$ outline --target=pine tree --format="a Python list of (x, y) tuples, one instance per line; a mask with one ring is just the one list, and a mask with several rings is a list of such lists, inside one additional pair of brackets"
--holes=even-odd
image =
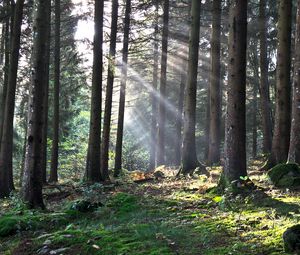
[(246, 114), (245, 110), (246, 100), (246, 57), (247, 35), (247, 0), (237, 0), (231, 2), (229, 18), (229, 52), (227, 98), (226, 125), (225, 130), (225, 162), (224, 171), (219, 185), (223, 188), (226, 186), (231, 185), (233, 181), (240, 181), (240, 176), (247, 176), (246, 165)]
[(131, 0), (126, 0), (126, 4), (124, 24), (123, 50), (122, 65), (121, 84), (120, 90), (119, 107), (118, 123), (117, 130), (116, 151), (115, 156), (115, 162), (114, 175), (116, 178), (119, 174), (122, 168), (122, 155), (123, 133), (124, 123), (125, 101), (125, 94), (127, 78), (128, 51), (129, 43), (130, 22), (131, 4)]
[(103, 56), (103, 51), (102, 47), (103, 43), (103, 16), (104, 4), (102, 0), (95, 0), (94, 20), (95, 26), (94, 44), (93, 53), (93, 67), (92, 90), (91, 114), (90, 121), (90, 127), (88, 149), (87, 161), (86, 166), (86, 177), (87, 181), (92, 182), (97, 182), (103, 180), (103, 178), (100, 169), (100, 152), (101, 148), (100, 144), (101, 138), (101, 115), (102, 93), (102, 86)]
[(37, 4), (36, 14), (34, 22), (35, 35), (32, 56), (32, 80), (30, 92), (29, 106), (27, 143), (22, 192), (23, 199), (30, 208), (45, 208), (43, 201), (42, 190), (42, 132), (40, 132), (43, 127), (43, 113), (44, 109), (43, 100), (43, 94), (45, 90), (46, 83), (44, 78), (46, 73), (45, 63), (46, 45), (46, 41), (48, 37), (48, 26), (50, 26), (49, 21), (46, 17), (49, 10), (47, 10), (48, 4), (47, 5), (48, 0), (37, 0), (36, 4)]

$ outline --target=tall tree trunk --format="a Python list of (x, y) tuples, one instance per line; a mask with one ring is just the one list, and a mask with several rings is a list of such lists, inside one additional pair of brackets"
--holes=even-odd
[(156, 160), (157, 142), (156, 144), (157, 136), (157, 113), (158, 103), (157, 98), (158, 76), (158, 63), (159, 59), (158, 50), (158, 33), (159, 35), (158, 26), (158, 17), (159, 19), (158, 11), (159, 7), (158, 0), (155, 0), (155, 16), (154, 33), (153, 62), (153, 73), (152, 90), (150, 94), (151, 96), (152, 113), (151, 120), (151, 127), (150, 156), (149, 171), (153, 170), (156, 166)]
[(200, 23), (200, 15), (201, 1), (196, 0), (192, 0), (192, 13), (190, 38), (189, 47), (188, 69), (188, 73), (184, 106), (184, 126), (183, 135), (182, 158), (182, 164), (181, 173), (185, 175), (193, 171), (199, 164), (196, 153), (195, 133), (196, 105), (197, 79), (198, 67), (199, 45)]
[(116, 146), (115, 159), (115, 163), (114, 176), (116, 177), (119, 175), (122, 168), (122, 155), (123, 133), (124, 122), (125, 102), (125, 95), (127, 76), (128, 51), (129, 42), (130, 22), (131, 4), (131, 0), (126, 0), (126, 6), (124, 24), (124, 32), (123, 47), (122, 68), (121, 85), (120, 89), (119, 110), (118, 120), (117, 135)]
[(276, 94), (275, 103), (276, 107), (275, 112), (275, 123), (271, 154), (263, 169), (268, 169), (279, 163), (282, 163), (287, 161), (290, 139), (290, 109), (291, 111), (290, 102), (290, 78), (291, 56), (291, 17), (292, 5), (291, 1), (280, 0), (279, 5), (278, 35), (277, 63)]
[(298, 0), (296, 27), (295, 42), (295, 55), (293, 85), (293, 101), (292, 106), (293, 106), (292, 110), (291, 133), (290, 141), (288, 158), (288, 162), (294, 162), (300, 164), (300, 107), (299, 109), (300, 101), (300, 0)]
[[(45, 73), (46, 71), (45, 80), (45, 89), (43, 97), (44, 102), (43, 100), (44, 110), (43, 116), (42, 143), (42, 179), (44, 184), (48, 183), (47, 182), (47, 142), (48, 120), (48, 116), (49, 108), (48, 104), (49, 88), (49, 73), (50, 57), (50, 53), (51, 31), (51, 26), (52, 25), (48, 26), (48, 33), (46, 43), (45, 67), (46, 68)], [(47, 16), (48, 21), (51, 25), (51, 1), (48, 2), (49, 6), (47, 8), (48, 11)], [(25, 144), (25, 148), (26, 150), (26, 146)], [(27, 134), (27, 129), (26, 132)]]
[(53, 128), (53, 138), (52, 143), (51, 162), (50, 175), (49, 182), (58, 182), (58, 175), (57, 171), (58, 165), (58, 157), (59, 135), (59, 105), (60, 83), (60, 21), (61, 17), (60, 16), (61, 12), (60, 7), (60, 0), (55, 0), (55, 37), (54, 60), (54, 105)]
[(43, 102), (43, 96), (46, 84), (45, 81), (45, 66), (46, 42), (48, 35), (48, 26), (50, 26), (48, 19), (45, 19), (49, 10), (47, 10), (48, 4), (47, 5), (48, 0), (37, 0), (36, 15), (34, 23), (35, 34), (32, 57), (32, 80), (29, 103), (28, 118), (28, 131), (26, 155), (24, 173), (24, 178), (22, 190), (22, 195), (23, 199), (30, 208), (44, 208), (42, 192), (42, 132), (40, 132), (43, 127), (43, 113), (44, 109)]
[[(181, 78), (179, 92), (178, 105), (176, 117), (175, 130), (176, 134), (175, 149), (175, 165), (180, 165), (181, 159), (181, 154), (182, 138), (182, 134), (183, 114), (183, 106), (185, 90), (187, 78), (187, 58), (186, 56), (182, 56), (182, 61)], [(183, 51), (185, 55), (187, 51), (187, 48), (185, 44), (184, 46)]]
[(167, 59), (168, 45), (169, 23), (169, 0), (164, 0), (163, 11), (163, 17), (162, 40), (162, 45), (161, 68), (160, 86), (159, 109), (158, 124), (157, 157), (157, 165), (163, 165), (165, 162), (165, 127), (166, 109), (165, 105), (166, 95), (167, 71)]
[(225, 165), (223, 175), (220, 184), (225, 186), (230, 185), (232, 181), (239, 181), (241, 176), (247, 176), (246, 165), (246, 115), (245, 110), (246, 88), (246, 57), (247, 35), (247, 0), (237, 0), (231, 2), (229, 20), (229, 52), (228, 75), (227, 98), (226, 126), (225, 129)]
[(205, 118), (204, 136), (204, 161), (208, 161), (209, 148), (210, 134), (210, 87), (208, 84), (206, 94), (206, 101)]
[(208, 164), (210, 165), (220, 162), (220, 154), (221, 132), (221, 69), (221, 60), (220, 62), (221, 54), (221, 43), (220, 39), (221, 33), (221, 1), (217, 0), (213, 0), (213, 21), (212, 28), (211, 51), (211, 65), (210, 88), (210, 98), (209, 102), (210, 106), (210, 114), (209, 123), (210, 121), (209, 130), (210, 130), (209, 137), (209, 141)]
[[(10, 55), (11, 46), (10, 41), (11, 36), (10, 29), (10, 16), (7, 16), (4, 26), (5, 26), (5, 38), (4, 45), (5, 43), (4, 61), (4, 65), (3, 69), (4, 75), (2, 91), (1, 107), (0, 112), (1, 110), (0, 118), (1, 116), (0, 123), (0, 139), (2, 138), (3, 130), (4, 116), (6, 100), (8, 83), (8, 78)], [(5, 0), (4, 2), (4, 6), (9, 10), (10, 2), (9, 0)]]
[(13, 153), (13, 124), (14, 116), (15, 100), (16, 86), (18, 65), (19, 59), (20, 41), (22, 20), (23, 16), (23, 12), (24, 0), (18, 0), (16, 3), (14, 23), (13, 25), (11, 41), (11, 50), (9, 67), (8, 74), (8, 82), (4, 113), (2, 138), (1, 138), (0, 161), (0, 198), (8, 195), (10, 191), (14, 189), (13, 180), (13, 167), (12, 163)]
[(253, 116), (252, 123), (252, 158), (256, 158), (257, 156), (257, 119), (257, 86), (258, 88), (257, 84), (256, 79), (253, 84), (253, 97), (252, 114), (252, 118)]
[(266, 0), (260, 0), (259, 11), (259, 28), (260, 52), (260, 90), (261, 106), (263, 137), (263, 153), (270, 153), (272, 144), (272, 127), (271, 108), (270, 95), (268, 77), (268, 67), (267, 44), (267, 29), (266, 18), (267, 20), (266, 13)]
[(101, 155), (101, 126), (102, 84), (103, 60), (103, 51), (102, 47), (103, 43), (103, 19), (104, 3), (103, 1), (95, 0), (94, 20), (95, 32), (94, 38), (93, 59), (93, 67), (92, 90), (91, 107), (90, 126), (89, 139), (87, 160), (86, 167), (86, 180), (90, 182), (98, 182), (104, 180), (104, 179), (101, 173), (100, 157)]
[(116, 43), (117, 30), (118, 12), (118, 0), (112, 0), (112, 11), (111, 30), (110, 43), (109, 58), (108, 73), (106, 93), (105, 103), (104, 120), (103, 127), (102, 150), (102, 162), (101, 166), (102, 174), (104, 179), (109, 179), (108, 167), (109, 155), (110, 128), (111, 124), (112, 99), (113, 92), (114, 76), (115, 76), (114, 71), (115, 65)]

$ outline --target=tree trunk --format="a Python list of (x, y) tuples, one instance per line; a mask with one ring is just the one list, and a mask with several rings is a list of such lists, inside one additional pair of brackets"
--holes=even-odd
[(55, 35), (54, 58), (54, 105), (53, 128), (53, 138), (52, 143), (51, 162), (50, 175), (49, 182), (58, 182), (58, 175), (57, 171), (58, 165), (58, 157), (59, 135), (59, 105), (60, 83), (60, 22), (60, 12), (61, 14), (60, 5), (60, 0), (55, 0)]
[(13, 25), (11, 41), (11, 47), (10, 62), (8, 72), (8, 82), (6, 98), (4, 112), (3, 125), (2, 127), (3, 129), (1, 141), (0, 158), (0, 197), (6, 196), (14, 189), (13, 180), (13, 167), (12, 163), (13, 159), (13, 123), (14, 117), (15, 99), (17, 76), (18, 65), (19, 59), (20, 41), (22, 20), (23, 16), (23, 12), (24, 0), (18, 0), (16, 3), (14, 23)]
[(188, 70), (187, 84), (184, 105), (184, 126), (183, 135), (182, 158), (182, 164), (181, 173), (185, 175), (193, 171), (199, 164), (196, 153), (195, 135), (196, 103), (197, 82), (199, 47), (200, 20), (200, 13), (201, 1), (196, 0), (192, 0), (192, 13), (190, 38), (189, 47)]
[(266, 19), (267, 19), (265, 11), (266, 11), (266, 0), (260, 0), (259, 11), (259, 20), (260, 42), (260, 87), (261, 109), (262, 118), (263, 144), (263, 153), (270, 153), (272, 144), (272, 127), (271, 108), (270, 95), (268, 77), (268, 67), (267, 44), (267, 28)]
[(246, 57), (247, 35), (247, 0), (237, 0), (231, 2), (229, 20), (229, 52), (228, 75), (227, 98), (226, 126), (225, 129), (225, 165), (223, 175), (220, 184), (226, 186), (231, 185), (232, 181), (239, 181), (241, 176), (247, 176), (246, 165), (246, 120), (245, 116), (246, 82)]
[(154, 34), (153, 63), (153, 73), (152, 90), (150, 94), (151, 96), (152, 113), (151, 120), (151, 129), (150, 152), (150, 156), (149, 171), (153, 170), (156, 166), (156, 160), (157, 142), (156, 144), (157, 136), (157, 113), (158, 103), (157, 98), (158, 76), (158, 63), (159, 59), (158, 50), (158, 33), (159, 35), (158, 26), (158, 17), (159, 19), (158, 10), (159, 6), (158, 4), (158, 0), (156, 0), (155, 3), (155, 15)]
[(101, 165), (102, 175), (104, 179), (109, 179), (108, 167), (109, 155), (110, 128), (111, 124), (112, 99), (113, 91), (114, 78), (115, 74), (114, 73), (115, 65), (116, 43), (117, 30), (118, 12), (118, 0), (112, 0), (112, 10), (111, 31), (110, 42), (109, 61), (108, 70), (107, 83), (105, 103), (104, 119), (103, 128), (102, 151), (102, 163)]
[(163, 17), (162, 40), (162, 46), (161, 67), (160, 88), (159, 105), (158, 128), (157, 152), (157, 165), (161, 165), (165, 164), (165, 127), (166, 109), (165, 105), (166, 95), (167, 70), (167, 54), (168, 50), (169, 18), (169, 0), (164, 0), (163, 13)]
[(103, 60), (103, 51), (102, 47), (103, 43), (103, 19), (104, 3), (103, 1), (95, 0), (95, 11), (94, 19), (95, 33), (94, 37), (93, 60), (93, 67), (92, 90), (91, 108), (90, 125), (89, 140), (88, 149), (88, 153), (86, 167), (86, 180), (89, 182), (96, 182), (103, 181), (104, 179), (101, 173), (100, 157), (101, 155), (101, 126), (102, 84)]
[[(186, 56), (182, 56), (182, 63), (181, 78), (179, 92), (178, 105), (176, 118), (175, 129), (176, 134), (175, 149), (175, 165), (180, 165), (181, 159), (182, 136), (183, 113), (183, 106), (185, 90), (187, 78), (187, 58)], [(187, 49), (186, 44), (185, 46), (184, 44), (183, 51), (185, 55), (187, 51)]]
[[(44, 110), (43, 116), (42, 143), (42, 176), (43, 184), (47, 184), (47, 143), (48, 121), (48, 114), (49, 108), (48, 104), (49, 90), (49, 73), (50, 53), (51, 31), (51, 25), (48, 28), (48, 33), (46, 43), (45, 67), (46, 68), (45, 73), (46, 71), (45, 80), (45, 89), (43, 97), (44, 102), (43, 100)], [(51, 5), (51, 1), (48, 2), (47, 11), (48, 9), (47, 18), (49, 23), (51, 24)], [(26, 150), (26, 145), (25, 148)]]
[(287, 161), (290, 139), (290, 109), (291, 111), (290, 102), (290, 79), (291, 57), (291, 17), (292, 5), (291, 1), (287, 1), (281, 0), (279, 4), (278, 36), (277, 63), (276, 95), (275, 102), (276, 107), (275, 112), (275, 123), (271, 154), (263, 169), (267, 170), (279, 163), (282, 163)]
[(118, 120), (117, 135), (116, 145), (115, 158), (115, 163), (114, 176), (116, 177), (119, 175), (122, 168), (122, 155), (123, 133), (124, 122), (125, 102), (125, 95), (127, 76), (128, 51), (129, 38), (130, 26), (131, 1), (132, 0), (126, 0), (126, 6), (124, 24), (124, 28), (123, 51), (122, 68), (121, 85), (120, 89), (119, 110)]
[(210, 98), (209, 102), (210, 106), (209, 130), (210, 130), (209, 137), (209, 141), (208, 164), (210, 165), (215, 164), (220, 162), (220, 154), (221, 132), (221, 78), (221, 51), (221, 43), (220, 39), (221, 33), (221, 1), (217, 0), (213, 0), (213, 21), (212, 28), (211, 51), (211, 65), (210, 88)]
[(299, 109), (300, 101), (300, 0), (298, 0), (296, 27), (295, 40), (295, 55), (293, 85), (292, 117), (291, 126), (291, 134), (290, 141), (288, 158), (288, 162), (292, 162), (300, 164), (300, 107)]
[(254, 160), (257, 156), (257, 124), (258, 126), (257, 119), (257, 84), (256, 79), (253, 83), (253, 98), (252, 115), (253, 118), (252, 121), (252, 158), (254, 158)]
[[(5, 38), (4, 43), (5, 47), (4, 58), (4, 65), (3, 69), (4, 75), (2, 91), (1, 107), (0, 112), (1, 110), (0, 118), (1, 116), (0, 123), (0, 140), (2, 137), (3, 132), (4, 114), (6, 101), (8, 82), (8, 76), (9, 68), (10, 62), (9, 64), (10, 58), (10, 51), (11, 47), (10, 42), (11, 35), (10, 30), (10, 16), (8, 16), (5, 21)], [(9, 0), (4, 0), (4, 4), (8, 11), (10, 5)], [(1, 143), (0, 146), (1, 148)]]
[(38, 0), (36, 9), (37, 13), (35, 19), (34, 25), (35, 33), (32, 57), (33, 64), (32, 67), (32, 80), (29, 103), (28, 116), (28, 131), (26, 155), (24, 173), (24, 178), (22, 190), (22, 195), (23, 199), (30, 208), (44, 208), (42, 192), (42, 141), (43, 115), (44, 108), (43, 103), (43, 94), (45, 90), (46, 83), (44, 78), (46, 73), (45, 68), (46, 42), (48, 35), (48, 26), (50, 26), (48, 19), (44, 19), (47, 15), (48, 0)]

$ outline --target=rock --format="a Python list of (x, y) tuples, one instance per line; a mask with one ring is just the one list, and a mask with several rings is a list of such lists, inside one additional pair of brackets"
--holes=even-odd
[(273, 185), (277, 187), (284, 188), (288, 188), (300, 186), (300, 170), (298, 165), (293, 163), (289, 163), (287, 164), (279, 164), (274, 167), (267, 172), (268, 176)]
[(91, 212), (104, 205), (100, 202), (95, 203), (85, 200), (77, 200), (72, 204), (70, 209), (73, 210), (75, 210), (81, 212)]
[(300, 254), (300, 224), (288, 228), (283, 234), (283, 236), (284, 246), (285, 252), (290, 253)]

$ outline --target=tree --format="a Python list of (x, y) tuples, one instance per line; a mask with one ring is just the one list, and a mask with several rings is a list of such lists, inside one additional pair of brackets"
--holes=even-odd
[(168, 50), (169, 18), (169, 0), (164, 0), (163, 10), (163, 14), (162, 47), (161, 64), (160, 87), (159, 105), (158, 128), (157, 151), (157, 165), (163, 165), (165, 162), (165, 128), (166, 108), (165, 104), (166, 96), (167, 71), (167, 58)]
[[(47, 145), (48, 131), (48, 127), (49, 99), (49, 85), (50, 59), (50, 55), (51, 33), (51, 26), (52, 25), (48, 26), (48, 33), (46, 41), (45, 66), (46, 70), (45, 81), (45, 85), (46, 83), (43, 99), (44, 110), (43, 115), (42, 144), (42, 179), (44, 184), (48, 183), (47, 182)], [(47, 10), (49, 10), (47, 15), (47, 19), (51, 25), (51, 1), (49, 1), (48, 4)], [(24, 148), (25, 146), (24, 152), (26, 152), (26, 145), (27, 127), (25, 127), (25, 137)]]
[(188, 73), (184, 106), (184, 126), (183, 135), (182, 158), (182, 162), (181, 174), (187, 174), (191, 172), (199, 166), (196, 153), (195, 134), (196, 107), (197, 78), (198, 69), (199, 43), (200, 17), (200, 12), (201, 2), (197, 0), (193, 0), (191, 10), (192, 10), (191, 15), (192, 16), (191, 23), (190, 41), (189, 46), (188, 69)]
[(121, 84), (120, 90), (119, 107), (118, 123), (117, 130), (116, 148), (115, 159), (115, 164), (114, 175), (116, 178), (119, 174), (122, 168), (122, 153), (123, 133), (124, 123), (125, 101), (125, 95), (127, 76), (128, 51), (129, 42), (130, 22), (131, 4), (131, 0), (126, 0), (126, 4), (124, 24), (123, 50), (122, 65)]
[(102, 162), (101, 167), (102, 175), (104, 179), (109, 179), (108, 171), (109, 151), (110, 132), (111, 122), (112, 103), (112, 99), (114, 79), (115, 73), (114, 75), (115, 61), (117, 32), (118, 10), (118, 0), (112, 0), (112, 11), (111, 28), (110, 43), (109, 58), (108, 71), (107, 82), (105, 102), (104, 118), (103, 127), (102, 150)]
[(279, 3), (278, 37), (277, 56), (276, 86), (275, 111), (275, 120), (274, 133), (272, 141), (272, 149), (269, 158), (263, 168), (266, 170), (279, 163), (282, 163), (287, 161), (290, 139), (290, 78), (291, 56), (291, 17), (292, 5), (291, 1), (287, 1), (281, 0)]
[(229, 186), (234, 181), (239, 181), (241, 176), (247, 176), (246, 165), (246, 120), (245, 116), (246, 82), (246, 57), (247, 35), (247, 0), (237, 0), (231, 2), (229, 18), (229, 52), (228, 75), (227, 98), (226, 125), (225, 130), (225, 163), (223, 175), (220, 181), (221, 186)]
[(210, 94), (209, 107), (210, 111), (209, 118), (209, 141), (208, 160), (208, 164), (211, 165), (220, 161), (220, 153), (221, 131), (220, 127), (221, 119), (221, 82), (220, 78), (221, 74), (221, 65), (220, 60), (221, 56), (220, 51), (221, 43), (220, 39), (221, 33), (221, 1), (217, 0), (213, 0), (213, 20), (212, 27), (211, 50), (211, 70), (209, 94)]
[(95, 0), (94, 20), (95, 26), (94, 44), (93, 53), (93, 69), (91, 106), (90, 125), (89, 140), (88, 149), (88, 153), (86, 165), (86, 177), (87, 181), (93, 182), (97, 182), (103, 180), (100, 169), (100, 158), (101, 148), (100, 144), (101, 140), (101, 115), (102, 93), (102, 89), (103, 53), (102, 45), (103, 43), (103, 15), (104, 5), (103, 1)]
[(155, 142), (157, 138), (157, 113), (158, 103), (157, 98), (158, 76), (158, 63), (159, 59), (158, 50), (159, 45), (158, 44), (158, 32), (159, 34), (158, 21), (159, 16), (158, 13), (159, 7), (158, 0), (156, 0), (155, 3), (155, 10), (154, 31), (153, 52), (153, 67), (152, 86), (152, 90), (150, 94), (151, 96), (151, 108), (152, 106), (151, 113), (151, 138), (152, 142), (150, 144), (150, 158), (149, 169), (150, 171), (154, 169), (156, 165), (156, 159), (157, 143)]
[(46, 69), (45, 64), (46, 42), (48, 34), (49, 21), (46, 17), (49, 10), (47, 10), (48, 4), (47, 5), (48, 0), (37, 0), (36, 13), (34, 23), (35, 35), (32, 56), (32, 80), (29, 100), (28, 121), (28, 128), (27, 143), (22, 192), (23, 199), (27, 204), (29, 208), (44, 208), (42, 192), (42, 170), (41, 166), (42, 152), (42, 134), (40, 131), (43, 127), (43, 113), (44, 109), (43, 102), (43, 94), (45, 90), (46, 83), (44, 78)]
[(59, 135), (59, 112), (60, 80), (60, 25), (61, 21), (60, 14), (61, 13), (60, 8), (60, 0), (55, 0), (55, 34), (54, 57), (54, 105), (53, 128), (53, 138), (52, 143), (51, 162), (50, 175), (49, 182), (58, 182), (57, 166), (58, 168), (58, 157)]
[(12, 31), (11, 44), (11, 50), (9, 66), (8, 73), (8, 78), (7, 91), (5, 99), (5, 103), (3, 123), (3, 130), (1, 139), (0, 160), (0, 197), (8, 196), (10, 192), (14, 187), (13, 182), (13, 164), (12, 160), (13, 154), (13, 126), (15, 103), (15, 98), (17, 78), (17, 74), (19, 58), (20, 45), (21, 29), (23, 13), (24, 0), (17, 0), (16, 5), (14, 16), (14, 22)]
[(260, 87), (261, 109), (262, 120), (263, 142), (263, 153), (270, 153), (272, 144), (272, 128), (271, 109), (270, 94), (269, 90), (268, 73), (267, 36), (266, 7), (266, 0), (260, 0), (259, 7), (259, 31), (260, 53)]
[(300, 136), (299, 138), (300, 132), (300, 107), (299, 109), (300, 101), (300, 0), (297, 0), (297, 18), (296, 23), (295, 46), (295, 57), (294, 66), (293, 89), (293, 94), (292, 109), (291, 132), (289, 149), (288, 160), (286, 161), (291, 162), (300, 163)]
[[(0, 139), (2, 138), (3, 130), (5, 104), (6, 102), (7, 89), (8, 85), (8, 73), (10, 57), (10, 40), (11, 36), (10, 32), (10, 25), (12, 20), (11, 16), (13, 15), (6, 14), (7, 18), (6, 16), (3, 32), (4, 32), (4, 50), (5, 48), (4, 57), (4, 68), (3, 66), (4, 72), (4, 76), (2, 88), (2, 93), (0, 115), (1, 119), (0, 120)], [(11, 8), (10, 2), (9, 0), (5, 0), (3, 4), (4, 4), (4, 8), (6, 9), (6, 12), (11, 12), (10, 8)]]

